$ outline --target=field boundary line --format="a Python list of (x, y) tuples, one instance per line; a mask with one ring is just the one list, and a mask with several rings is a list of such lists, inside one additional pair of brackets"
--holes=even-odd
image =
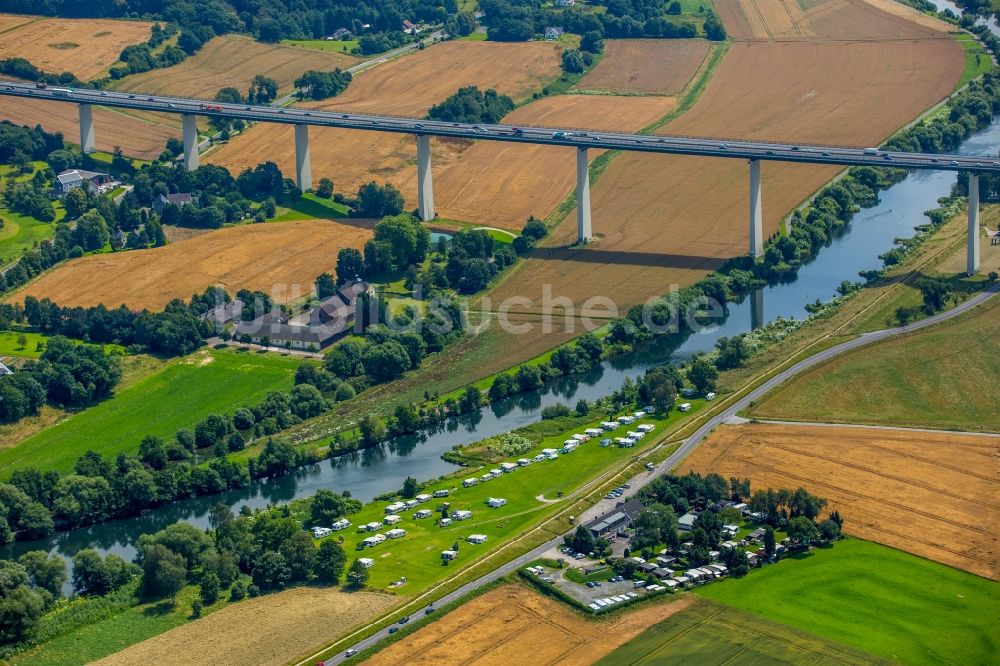
[(980, 431), (980, 432), (939, 428), (931, 428), (916, 426), (883, 425), (871, 424), (856, 424), (848, 422), (832, 422), (810, 421), (782, 420), (759, 418), (754, 418), (751, 423), (810, 427), (859, 428), (877, 430), (912, 432), (921, 432), (933, 434), (965, 435), (989, 438), (1000, 438), (1000, 433), (989, 431)]

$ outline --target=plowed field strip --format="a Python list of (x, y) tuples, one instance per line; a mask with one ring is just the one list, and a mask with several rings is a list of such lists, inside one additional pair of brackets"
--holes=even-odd
[(732, 459), (788, 479), (837, 491), (849, 496), (854, 496), (892, 506), (909, 513), (914, 513), (932, 520), (963, 528), (970, 531), (988, 535), (992, 535), (992, 531), (982, 527), (961, 523), (951, 519), (943, 518), (934, 514), (884, 497), (880, 497), (849, 489), (835, 484), (796, 474), (783, 469), (763, 464), (761, 462), (745, 458), (741, 456), (732, 456)]
[[(939, 487), (930, 484), (913, 477), (906, 477), (892, 474), (858, 463), (838, 459), (813, 452), (804, 451), (794, 447), (773, 443), (767, 443), (768, 447), (797, 454), (806, 457), (824, 460), (836, 466), (844, 466), (874, 475), (917, 487), (964, 502), (968, 502), (991, 509), (1000, 510), (1000, 504), (995, 504), (960, 495)], [(905, 458), (911, 458), (910, 456), (897, 452), (896, 455)]]

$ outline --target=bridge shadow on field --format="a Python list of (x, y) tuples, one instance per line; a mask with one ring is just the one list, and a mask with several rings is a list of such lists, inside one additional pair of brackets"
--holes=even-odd
[(610, 251), (597, 248), (561, 247), (546, 249), (534, 256), (541, 259), (599, 264), (706, 270), (714, 271), (722, 267), (727, 259), (716, 257), (633, 251)]

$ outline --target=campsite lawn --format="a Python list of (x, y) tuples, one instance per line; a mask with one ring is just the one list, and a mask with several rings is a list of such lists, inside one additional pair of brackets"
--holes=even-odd
[(169, 441), (179, 428), (190, 428), (210, 413), (230, 414), (236, 407), (256, 404), (268, 391), (284, 391), (291, 388), (295, 370), (302, 361), (290, 356), (227, 350), (202, 350), (172, 362), (162, 369), (116, 393), (112, 398), (86, 409), (0, 453), (0, 477), (7, 478), (15, 468), (32, 466), (42, 470), (70, 471), (79, 457), (88, 450), (95, 450), (112, 459), (120, 452), (133, 453), (146, 435), (155, 435)]
[[(645, 418), (615, 432), (616, 436), (643, 423), (656, 424), (656, 429), (635, 448), (599, 447), (599, 438), (584, 443), (571, 453), (516, 469), (497, 478), (468, 488), (462, 487), (462, 479), (482, 476), (487, 470), (500, 468), (498, 463), (479, 468), (466, 468), (449, 478), (427, 484), (420, 492), (430, 494), (439, 489), (450, 489), (450, 497), (433, 499), (401, 514), (403, 521), (393, 526), (407, 530), (406, 536), (395, 540), (389, 539), (371, 548), (356, 550), (357, 544), (374, 533), (357, 531), (359, 526), (371, 522), (383, 522), (387, 501), (372, 502), (350, 517), (353, 526), (328, 538), (343, 538), (349, 561), (357, 557), (373, 558), (376, 563), (370, 571), (369, 586), (381, 590), (404, 575), (408, 583), (396, 589), (405, 594), (416, 594), (433, 584), (458, 575), (457, 569), (467, 568), (548, 515), (564, 508), (566, 503), (557, 501), (608, 469), (619, 465), (649, 447), (670, 421), (688, 416), (673, 411), (668, 419)], [(597, 425), (604, 418), (595, 416), (595, 421), (544, 438), (529, 452), (512, 458), (532, 458), (544, 448), (559, 448), (569, 436)], [(472, 518), (444, 527), (437, 526), (442, 502), (449, 502), (451, 510), (471, 510)], [(459, 557), (448, 565), (442, 565), (441, 552), (452, 548), (457, 542)], [(470, 534), (484, 534), (489, 538), (485, 544), (469, 544), (465, 540)], [(491, 497), (507, 499), (507, 504), (499, 508), (489, 508), (485, 501)], [(419, 508), (433, 511), (432, 517), (417, 520), (412, 517)], [(378, 533), (385, 533), (390, 527), (383, 526)]]
[(992, 581), (883, 546), (850, 537), (828, 548), (792, 558), (752, 573), (744, 579), (719, 582), (697, 590), (702, 596), (880, 656), (909, 664), (989, 664), (1000, 652), (1000, 632), (996, 629), (1000, 613), (1000, 583)]
[(821, 666), (870, 664), (878, 660), (873, 656), (788, 626), (775, 623), (737, 609), (701, 599), (693, 606), (651, 627), (599, 661), (597, 666), (625, 666), (653, 664), (657, 666), (736, 663), (746, 664), (807, 663)]

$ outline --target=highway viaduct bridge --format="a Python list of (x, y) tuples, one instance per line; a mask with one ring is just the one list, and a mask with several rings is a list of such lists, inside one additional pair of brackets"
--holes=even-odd
[(199, 166), (197, 116), (217, 117), (247, 121), (292, 124), (295, 128), (297, 186), (303, 191), (312, 187), (308, 129), (312, 126), (409, 134), (417, 138), (418, 210), (421, 220), (434, 219), (430, 136), (561, 146), (575, 149), (577, 169), (577, 213), (578, 241), (585, 242), (592, 238), (588, 152), (590, 148), (748, 160), (750, 193), (749, 220), (750, 256), (759, 256), (764, 248), (760, 169), (761, 160), (845, 166), (897, 167), (906, 169), (968, 172), (969, 178), (967, 273), (976, 274), (980, 268), (979, 193), (979, 174), (1000, 172), (1000, 159), (987, 157), (882, 151), (876, 149), (621, 133), (548, 127), (457, 123), (401, 117), (294, 108), (221, 103), (197, 99), (52, 86), (0, 81), (0, 95), (78, 104), (81, 147), (84, 152), (95, 151), (95, 138), (92, 105), (178, 114), (182, 116), (184, 164), (191, 171)]

